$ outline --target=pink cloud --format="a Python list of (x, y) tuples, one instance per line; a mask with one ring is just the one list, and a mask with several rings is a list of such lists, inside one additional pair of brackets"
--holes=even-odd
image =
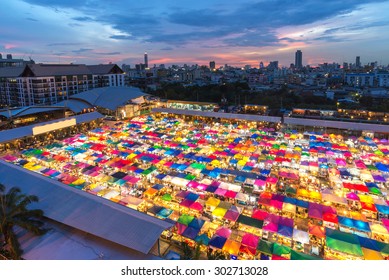
[(4, 46), (4, 47), (6, 50), (11, 49), (18, 47), (18, 45), (16, 44), (10, 43), (6, 43)]

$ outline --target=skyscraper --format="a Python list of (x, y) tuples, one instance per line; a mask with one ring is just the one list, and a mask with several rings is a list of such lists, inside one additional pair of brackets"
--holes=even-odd
[(144, 55), (144, 60), (145, 68), (148, 68), (148, 56), (146, 51)]
[(215, 69), (216, 66), (215, 61), (210, 61), (209, 66), (211, 70)]
[(355, 63), (356, 68), (360, 68), (361, 67), (360, 56), (356, 56), (356, 65)]
[(297, 69), (301, 69), (303, 67), (302, 64), (302, 52), (301, 50), (297, 50), (295, 54), (295, 66)]

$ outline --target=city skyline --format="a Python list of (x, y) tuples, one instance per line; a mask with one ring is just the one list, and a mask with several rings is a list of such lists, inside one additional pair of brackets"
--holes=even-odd
[(134, 3), (130, 1), (116, 1), (114, 5), (101, 0), (83, 1), (33, 0), (3, 2), (0, 14), (0, 52), (4, 56), (10, 52), (15, 58), (33, 59), (38, 62), (49, 63), (83, 63), (90, 64), (107, 63), (128, 64), (132, 65), (144, 62), (144, 52), (149, 53), (148, 62), (150, 68), (154, 64), (190, 64), (209, 65), (209, 61), (216, 61), (216, 67), (226, 64), (237, 66), (250, 65), (257, 68), (261, 60), (267, 65), (270, 61), (279, 61), (280, 66), (289, 67), (295, 60), (295, 52), (300, 49), (303, 54), (303, 64), (316, 65), (323, 62), (354, 63), (357, 55), (362, 65), (375, 61), (386, 66), (389, 62), (388, 52), (385, 46), (389, 43), (389, 35), (386, 31), (389, 23), (382, 11), (389, 8), (389, 1), (364, 1), (363, 5), (355, 1), (301, 1), (297, 4), (293, 1), (247, 1), (243, 3), (237, 3), (226, 1), (179, 1), (149, 1), (145, 3)]

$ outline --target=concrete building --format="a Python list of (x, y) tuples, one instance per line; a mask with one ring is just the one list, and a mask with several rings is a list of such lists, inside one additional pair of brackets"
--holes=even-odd
[(96, 88), (105, 87), (124, 86), (124, 73), (116, 64), (96, 65), (72, 64), (29, 64), (23, 67), (14, 67), (0, 68), (0, 104), (4, 106), (19, 107), (38, 105), (47, 105), (54, 104), (63, 100), (67, 100), (69, 96), (85, 91)]
[(295, 66), (297, 69), (301, 69), (303, 67), (302, 62), (302, 52), (301, 50), (297, 50), (295, 54)]
[(32, 64), (36, 63), (32, 60), (31, 59), (28, 61), (21, 59), (16, 59), (12, 57), (12, 54), (8, 54), (4, 57), (0, 52), (0, 68), (5, 67), (19, 67), (24, 66), (28, 64)]

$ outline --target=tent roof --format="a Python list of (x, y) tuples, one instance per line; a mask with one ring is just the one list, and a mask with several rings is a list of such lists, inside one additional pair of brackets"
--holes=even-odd
[(172, 224), (155, 218), (100, 197), (91, 195), (87, 193), (65, 185), (59, 182), (5, 162), (0, 161), (0, 174), (8, 174), (8, 176), (0, 176), (0, 183), (8, 187), (17, 186), (21, 189), (23, 193), (30, 195), (36, 195), (40, 198), (36, 207), (43, 210), (46, 217), (96, 236), (106, 239), (138, 251), (144, 253), (148, 253), (155, 244), (163, 230), (170, 228)]

